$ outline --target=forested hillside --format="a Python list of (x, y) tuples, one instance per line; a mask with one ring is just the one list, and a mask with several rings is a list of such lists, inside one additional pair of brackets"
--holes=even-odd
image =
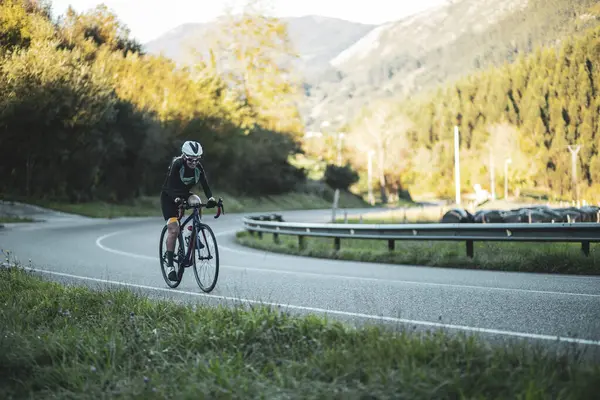
[[(250, 13), (239, 19), (223, 19), (225, 35), (214, 49), (213, 57), (191, 68), (177, 68), (170, 59), (144, 54), (139, 44), (129, 38), (127, 29), (102, 6), (81, 15), (71, 11), (55, 22), (46, 3), (26, 0), (4, 0), (0, 6), (0, 194), (78, 201), (97, 200), (122, 201), (144, 194), (157, 194), (171, 157), (178, 154), (183, 139), (198, 139), (206, 149), (204, 161), (212, 186), (248, 194), (268, 195), (290, 191), (305, 182), (305, 172), (289, 164), (289, 155), (299, 152), (305, 128), (297, 109), (301, 84), (290, 79), (293, 74), (273, 63), (273, 55), (289, 57), (287, 29), (281, 21)], [(459, 124), (461, 136), (461, 178), (463, 192), (472, 192), (476, 182), (490, 190), (490, 170), (494, 167), (496, 194), (503, 195), (504, 171), (507, 167), (510, 194), (533, 190), (564, 199), (580, 198), (600, 202), (600, 159), (597, 133), (600, 128), (598, 90), (600, 49), (598, 28), (580, 34), (581, 27), (597, 25), (598, 6), (581, 13), (585, 0), (578, 1), (577, 12), (570, 16), (563, 0), (553, 0), (556, 6), (547, 21), (540, 10), (538, 22), (514, 34), (514, 62), (486, 69), (440, 88), (402, 99), (376, 98), (350, 123), (342, 146), (343, 160), (351, 160), (362, 176), (359, 186), (365, 188), (369, 149), (373, 151), (374, 180), (380, 183), (384, 202), (391, 187), (408, 188), (413, 195), (427, 193), (454, 198), (453, 125)], [(314, 163), (335, 163), (338, 139), (328, 131), (326, 137), (305, 142)], [(556, 26), (563, 20), (573, 24), (547, 31), (548, 39), (562, 37), (560, 43), (533, 46), (545, 33), (540, 27)], [(576, 188), (572, 184), (570, 145), (582, 145), (577, 157)], [(488, 59), (498, 59), (504, 51), (489, 49)], [(511, 35), (503, 29), (498, 44)], [(541, 4), (532, 0), (530, 7)]]
[(587, 29), (597, 26), (599, 22), (590, 12), (590, 7), (596, 4), (596, 0), (461, 0), (448, 3), (442, 7), (377, 28), (369, 33), (370, 41), (365, 39), (354, 46), (362, 49), (350, 48), (335, 63), (338, 74), (328, 73), (329, 79), (312, 82), (304, 113), (311, 116), (307, 121), (309, 128), (339, 114), (351, 118), (362, 106), (367, 106), (375, 99), (396, 99), (417, 94), (492, 66), (500, 66), (507, 61), (511, 63), (520, 55), (531, 53), (538, 46), (558, 46), (563, 38), (580, 34)]
[[(199, 65), (188, 69), (176, 69), (172, 60), (140, 53), (140, 45), (129, 39), (127, 29), (103, 6), (81, 15), (70, 10), (59, 23), (54, 21), (48, 4), (36, 1), (5, 0), (0, 3), (0, 177), (0, 193), (80, 201), (97, 199), (120, 201), (140, 195), (158, 193), (171, 157), (178, 155), (182, 141), (189, 139), (199, 140), (205, 148), (204, 163), (211, 185), (251, 194), (269, 194), (287, 191), (305, 179), (303, 172), (288, 164), (287, 157), (298, 148), (297, 138), (302, 129), (298, 114), (292, 104), (295, 91), (293, 83), (276, 80), (281, 75), (266, 54), (257, 51), (246, 55), (248, 60), (264, 67), (262, 72), (245, 65), (237, 72), (246, 79), (231, 85), (234, 76), (220, 76), (214, 64)], [(242, 37), (244, 26), (270, 26), (276, 33), (270, 36), (257, 32), (263, 42), (270, 40), (284, 42), (286, 32), (274, 22), (258, 16), (251, 16), (236, 28)], [(262, 77), (268, 69), (269, 79)]]
[[(582, 145), (577, 157), (577, 182), (583, 200), (600, 202), (600, 157), (599, 153), (600, 99), (598, 95), (600, 76), (600, 28), (595, 28), (582, 35), (565, 39), (559, 48), (538, 46), (529, 56), (520, 55), (514, 63), (489, 69), (427, 94), (399, 103), (382, 102), (375, 104), (357, 120), (351, 140), (360, 154), (364, 154), (367, 146), (381, 153), (387, 186), (399, 177), (414, 192), (431, 192), (452, 198), (454, 194), (454, 156), (453, 127), (457, 123), (460, 129), (461, 182), (463, 192), (473, 192), (473, 185), (478, 183), (490, 191), (490, 170), (493, 162), (495, 169), (496, 194), (503, 195), (505, 161), (510, 158), (511, 162), (507, 166), (510, 195), (526, 190), (544, 192), (554, 198), (575, 199), (577, 186), (572, 186), (571, 155), (568, 146)], [(361, 156), (358, 161), (365, 167), (365, 157)]]

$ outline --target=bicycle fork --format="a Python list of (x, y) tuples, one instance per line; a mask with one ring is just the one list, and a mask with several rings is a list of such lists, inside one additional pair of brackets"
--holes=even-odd
[[(187, 249), (187, 254), (185, 266), (188, 267), (192, 265), (195, 251), (196, 248), (202, 250), (205, 246), (200, 239), (199, 233), (197, 229), (193, 229), (191, 225), (186, 228), (191, 231), (191, 235), (185, 238)], [(199, 259), (203, 259), (200, 256)]]

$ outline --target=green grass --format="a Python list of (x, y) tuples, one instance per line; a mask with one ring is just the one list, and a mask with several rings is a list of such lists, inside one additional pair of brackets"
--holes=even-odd
[(466, 246), (464, 242), (406, 241), (396, 241), (394, 250), (389, 252), (387, 241), (379, 240), (342, 239), (340, 251), (335, 251), (333, 246), (334, 242), (332, 238), (305, 238), (303, 251), (299, 249), (297, 236), (279, 235), (279, 244), (275, 243), (272, 234), (264, 234), (262, 240), (243, 230), (237, 233), (236, 240), (239, 244), (253, 248), (281, 253), (321, 258), (400, 264), (507, 271), (572, 274), (583, 275), (600, 275), (600, 253), (596, 244), (591, 244), (589, 257), (585, 257), (581, 252), (581, 245), (570, 243), (518, 243), (474, 242), (474, 259), (466, 257)]
[[(59, 211), (87, 216), (95, 218), (145, 217), (161, 216), (160, 197), (156, 196), (145, 196), (124, 204), (114, 204), (99, 201), (73, 204), (32, 199), (13, 199)], [(237, 196), (215, 191), (215, 197), (223, 197), (226, 213), (275, 211), (331, 208), (332, 202), (315, 194), (294, 192), (280, 195), (259, 197)], [(369, 207), (364, 201), (348, 193), (341, 193), (338, 207), (350, 208)], [(216, 210), (204, 211), (210, 214), (215, 214)]]
[(492, 346), (471, 336), (446, 334), (442, 332), (418, 334), (409, 329), (394, 333), (388, 329), (373, 327), (353, 328), (313, 316), (295, 317), (267, 308), (191, 307), (147, 298), (125, 290), (94, 291), (81, 287), (67, 287), (45, 281), (20, 269), (0, 269), (0, 398), (53, 398), (57, 399), (140, 398), (240, 399), (263, 398), (374, 399), (378, 398), (443, 399), (475, 398), (572, 399), (595, 398), (600, 377), (600, 366), (576, 353), (558, 355), (538, 347), (519, 345)]

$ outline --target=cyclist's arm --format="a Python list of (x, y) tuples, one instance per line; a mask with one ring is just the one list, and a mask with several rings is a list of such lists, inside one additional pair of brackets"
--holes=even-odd
[(181, 198), (186, 195), (179, 192), (176, 182), (180, 179), (179, 176), (179, 169), (181, 168), (182, 162), (180, 159), (175, 159), (172, 163), (169, 170), (169, 176), (167, 177), (166, 190), (167, 194), (174, 202), (176, 198)]
[(207, 198), (208, 199), (214, 198), (212, 192), (210, 188), (207, 180), (205, 171), (203, 167), (199, 165), (200, 171), (199, 183), (200, 183)]

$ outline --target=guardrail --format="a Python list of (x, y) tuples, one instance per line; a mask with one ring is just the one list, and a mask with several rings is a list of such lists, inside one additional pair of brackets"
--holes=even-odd
[(395, 242), (399, 240), (454, 241), (465, 241), (467, 256), (472, 258), (474, 254), (474, 241), (523, 242), (577, 242), (581, 243), (582, 252), (588, 257), (590, 252), (590, 242), (600, 242), (600, 224), (595, 222), (557, 223), (436, 223), (414, 224), (351, 224), (329, 223), (299, 223), (283, 222), (280, 216), (261, 216), (259, 217), (244, 217), (243, 222), (244, 228), (252, 234), (257, 233), (261, 239), (263, 233), (273, 234), (275, 242), (279, 243), (279, 235), (292, 235), (298, 237), (298, 244), (301, 249), (305, 248), (304, 237), (325, 237), (332, 238), (334, 247), (338, 251), (341, 247), (341, 239), (387, 240), (389, 251), (395, 250)]

